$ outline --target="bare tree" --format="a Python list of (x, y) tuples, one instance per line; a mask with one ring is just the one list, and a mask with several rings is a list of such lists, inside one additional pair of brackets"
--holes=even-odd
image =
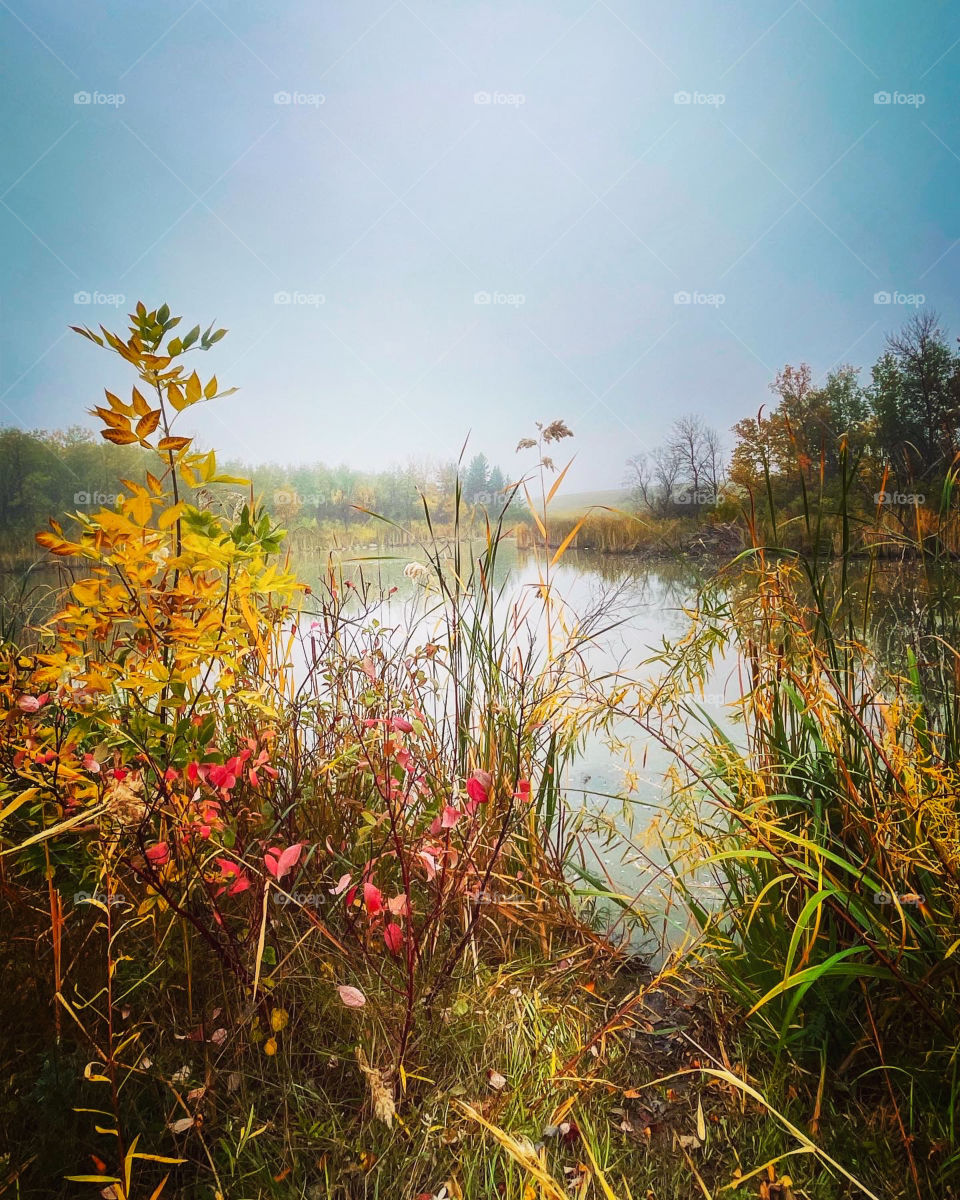
[(644, 453), (638, 453), (627, 460), (626, 471), (623, 481), (624, 486), (630, 489), (631, 500), (636, 507), (642, 507), (652, 511), (654, 507), (654, 499), (652, 493), (653, 480), (648, 456)]
[(687, 415), (679, 418), (674, 422), (668, 435), (667, 445), (679, 462), (679, 481), (683, 492), (682, 501), (692, 504), (696, 511), (715, 503), (722, 471), (722, 451), (719, 435), (697, 415)]
[(719, 496), (725, 482), (725, 456), (723, 443), (720, 435), (714, 428), (707, 426), (704, 431), (704, 446), (703, 469), (706, 485), (715, 499)]
[(691, 415), (678, 418), (670, 428), (666, 441), (647, 454), (638, 454), (627, 460), (627, 473), (623, 482), (630, 488), (634, 502), (653, 512), (663, 515), (693, 506), (696, 512), (715, 503), (724, 480), (725, 468), (723, 445), (719, 434), (698, 416)]
[(668, 512), (674, 503), (678, 482), (681, 476), (682, 462), (676, 451), (670, 444), (654, 448), (651, 457), (656, 511), (663, 513)]

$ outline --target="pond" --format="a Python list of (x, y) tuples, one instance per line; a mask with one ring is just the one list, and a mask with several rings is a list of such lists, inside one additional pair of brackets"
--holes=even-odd
[[(569, 805), (582, 811), (595, 836), (583, 839), (583, 868), (608, 888), (663, 918), (659, 873), (667, 858), (654, 835), (654, 819), (664, 810), (665, 774), (672, 761), (668, 751), (628, 719), (619, 719), (601, 734), (588, 734), (563, 782)], [(551, 572), (552, 594), (576, 617), (594, 616), (597, 632), (583, 656), (593, 679), (616, 672), (631, 680), (655, 680), (663, 669), (654, 659), (665, 641), (681, 638), (690, 625), (689, 607), (716, 565), (665, 559), (653, 561), (630, 556), (571, 550)], [(382, 625), (387, 639), (420, 643), (438, 639), (442, 628), (442, 606), (436, 592), (423, 585), (430, 574), (411, 579), (410, 563), (425, 563), (413, 553), (380, 559), (373, 548), (341, 554), (338, 566), (357, 591), (370, 584), (372, 593), (386, 597), (370, 611)], [(545, 645), (543, 606), (538, 595), (542, 568), (533, 552), (520, 550), (508, 539), (500, 549), (494, 583), (498, 591), (497, 608), (501, 621), (516, 621), (517, 612), (524, 614), (524, 641), (529, 629)], [(743, 692), (736, 658), (717, 662), (697, 702), (735, 741), (743, 736), (728, 705)], [(326, 560), (317, 559), (311, 572), (309, 561), (299, 561), (299, 573), (307, 582), (319, 586)], [(681, 933), (658, 927), (657, 938), (674, 945)], [(615, 921), (617, 909), (607, 909)]]
[[(661, 941), (675, 945), (683, 930), (665, 928), (659, 873), (667, 857), (660, 848), (655, 819), (664, 809), (665, 773), (672, 763), (669, 752), (625, 718), (614, 723), (603, 735), (588, 735), (563, 784), (570, 804), (606, 821), (614, 836), (596, 835), (584, 843), (584, 867), (626, 899), (636, 899), (663, 922), (656, 931)], [(550, 574), (554, 592), (576, 615), (598, 614), (599, 633), (584, 653), (592, 677), (616, 671), (636, 681), (652, 680), (663, 670), (654, 659), (665, 641), (681, 638), (690, 625), (689, 609), (702, 585), (716, 569), (717, 563), (570, 551)], [(376, 600), (368, 610), (391, 636), (425, 642), (439, 636), (442, 606), (409, 565), (427, 560), (414, 551), (384, 552), (370, 547), (342, 550), (336, 557), (344, 578), (360, 589), (366, 582)], [(871, 632), (884, 658), (896, 659), (903, 651), (905, 628), (915, 629), (924, 583), (916, 569), (886, 565), (871, 581), (874, 592)], [(543, 640), (542, 605), (537, 596), (541, 568), (534, 554), (505, 540), (497, 561), (498, 610), (505, 621), (522, 609), (533, 632)], [(51, 612), (58, 579), (58, 570), (41, 563), (28, 570), (0, 575), (0, 593), (9, 612), (19, 609), (30, 620), (41, 620)], [(737, 659), (733, 656), (717, 661), (697, 703), (737, 744), (744, 738), (730, 705), (744, 691)], [(299, 577), (316, 589), (325, 575), (327, 557), (302, 555), (294, 565)], [(849, 580), (852, 596), (864, 587), (868, 564), (856, 564)]]

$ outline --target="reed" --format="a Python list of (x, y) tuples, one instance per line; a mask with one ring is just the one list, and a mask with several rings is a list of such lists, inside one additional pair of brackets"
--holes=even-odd
[[(957, 574), (952, 567), (953, 482), (945, 490), (938, 519), (918, 516), (914, 531), (891, 528), (881, 513), (869, 526), (854, 502), (859, 467), (841, 451), (841, 497), (837, 506), (806, 494), (801, 514), (789, 518), (770, 503), (763, 519), (752, 518), (753, 545), (701, 593), (688, 638), (664, 652), (665, 675), (641, 697), (636, 717), (650, 733), (672, 747), (677, 763), (669, 844), (673, 882), (697, 928), (696, 953), (705, 968), (742, 1009), (754, 1055), (762, 1044), (820, 1081), (811, 1100), (811, 1121), (821, 1127), (824, 1106), (843, 1091), (850, 1111), (899, 1142), (907, 1168), (904, 1183), (917, 1197), (931, 1195), (957, 1177), (955, 1022), (960, 986), (957, 957), (960, 878)], [(891, 644), (876, 588), (879, 557), (892, 543), (914, 562), (921, 604)], [(695, 701), (705, 673), (720, 655), (738, 656), (742, 688), (728, 709), (735, 727), (713, 721)], [(851, 586), (853, 558), (868, 555), (865, 587)], [(805, 546), (795, 550), (798, 525)]]

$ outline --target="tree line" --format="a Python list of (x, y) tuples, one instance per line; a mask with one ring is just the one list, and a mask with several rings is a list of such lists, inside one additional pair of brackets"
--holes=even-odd
[[(333, 522), (349, 526), (369, 519), (365, 509), (401, 523), (423, 518), (422, 496), (427, 497), (433, 519), (441, 522), (452, 515), (458, 476), (462, 501), (499, 508), (507, 499), (501, 490), (508, 484), (503, 471), (480, 452), (464, 464), (421, 462), (377, 472), (357, 470), (346, 465), (331, 466), (321, 463), (293, 467), (274, 464), (221, 463), (224, 473), (251, 480), (255, 493), (287, 528), (295, 528)], [(49, 517), (71, 511), (89, 511), (114, 504), (124, 478), (144, 484), (148, 459), (134, 448), (115, 446), (98, 438), (91, 430), (76, 426), (61, 431), (27, 431), (15, 428), (0, 429), (0, 538), (6, 547), (31, 543), (36, 530), (45, 526)]]
[(817, 383), (809, 364), (786, 365), (770, 385), (775, 401), (733, 425), (733, 446), (726, 455), (721, 437), (699, 415), (676, 419), (662, 445), (628, 460), (625, 480), (637, 508), (661, 516), (706, 512), (769, 489), (779, 505), (797, 502), (806, 487), (822, 488), (828, 497), (841, 486), (841, 455), (857, 467), (855, 476), (864, 502), (920, 503), (938, 494), (960, 451), (960, 355), (933, 310), (914, 314), (899, 331), (887, 336), (883, 351), (865, 378), (861, 367), (839, 365)]

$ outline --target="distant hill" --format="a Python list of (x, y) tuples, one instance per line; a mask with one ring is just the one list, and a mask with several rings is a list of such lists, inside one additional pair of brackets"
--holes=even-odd
[(629, 509), (629, 489), (620, 488), (585, 492), (560, 493), (550, 505), (551, 516), (580, 516), (592, 506), (599, 505), (617, 509)]

